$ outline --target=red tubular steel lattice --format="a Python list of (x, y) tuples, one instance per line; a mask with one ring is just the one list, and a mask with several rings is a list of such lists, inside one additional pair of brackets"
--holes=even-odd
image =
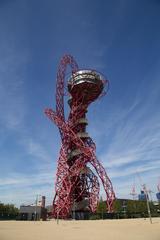
[[(79, 70), (77, 64), (71, 55), (66, 55), (61, 59), (57, 75), (56, 92), (56, 111), (49, 109), (45, 109), (45, 114), (58, 126), (62, 141), (58, 163), (55, 188), (55, 196), (53, 202), (53, 216), (56, 217), (65, 218), (69, 217), (73, 209), (79, 211), (90, 211), (95, 212), (99, 198), (99, 190), (100, 188), (98, 178), (88, 165), (88, 164), (92, 165), (92, 169), (94, 169), (101, 180), (106, 194), (106, 201), (108, 212), (112, 212), (113, 208), (113, 203), (115, 198), (115, 194), (113, 190), (112, 184), (104, 168), (95, 156), (95, 144), (86, 132), (87, 121), (86, 116), (87, 109), (89, 104), (104, 94), (104, 85), (108, 86), (108, 81), (104, 81), (100, 74), (93, 70)], [(68, 92), (70, 97), (68, 101), (70, 108), (70, 112), (67, 120), (65, 120), (64, 109), (65, 79), (66, 69), (69, 64), (72, 70), (71, 78), (67, 82)]]

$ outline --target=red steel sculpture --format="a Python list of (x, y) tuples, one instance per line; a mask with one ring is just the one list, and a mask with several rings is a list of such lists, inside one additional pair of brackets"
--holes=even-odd
[[(60, 62), (57, 75), (56, 92), (56, 111), (46, 108), (44, 113), (56, 124), (59, 129), (62, 143), (58, 163), (55, 188), (55, 196), (53, 202), (53, 217), (68, 218), (73, 210), (76, 211), (90, 211), (95, 212), (98, 203), (100, 186), (98, 178), (94, 172), (96, 172), (102, 182), (106, 195), (107, 212), (112, 212), (115, 195), (111, 182), (104, 168), (98, 160), (95, 154), (96, 148), (94, 143), (86, 131), (86, 126), (88, 123), (86, 117), (87, 109), (90, 103), (91, 103), (104, 94), (104, 88), (108, 86), (108, 80), (104, 80), (103, 76), (94, 70), (79, 70), (77, 64), (71, 55), (64, 55)], [(68, 92), (69, 96), (68, 103), (70, 107), (70, 111), (67, 119), (65, 119), (64, 106), (65, 84), (67, 83)], [(72, 72), (70, 79), (65, 81), (66, 70), (68, 65), (70, 65)]]

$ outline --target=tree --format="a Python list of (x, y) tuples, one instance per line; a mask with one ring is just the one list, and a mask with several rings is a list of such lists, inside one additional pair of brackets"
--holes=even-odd
[(103, 200), (101, 196), (99, 203), (98, 202), (97, 213), (100, 213), (101, 215), (102, 220), (103, 218), (104, 213), (106, 213), (106, 202), (104, 201)]
[(18, 208), (17, 208), (12, 204), (6, 204), (0, 203), (0, 217), (3, 218), (10, 218), (8, 217), (14, 218), (18, 215), (19, 211)]
[(114, 202), (113, 207), (115, 213), (119, 213), (123, 211), (122, 205), (120, 200), (118, 199), (117, 198)]

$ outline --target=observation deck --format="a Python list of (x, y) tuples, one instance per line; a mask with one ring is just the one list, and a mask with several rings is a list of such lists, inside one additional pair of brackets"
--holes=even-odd
[(72, 104), (72, 100), (73, 98), (78, 100), (79, 99), (83, 99), (83, 103), (88, 104), (93, 101), (97, 99), (100, 94), (102, 93), (104, 86), (103, 78), (100, 74), (93, 70), (81, 70), (72, 74), (72, 77), (69, 79), (68, 84), (68, 90), (71, 95), (70, 99), (69, 100), (69, 104)]

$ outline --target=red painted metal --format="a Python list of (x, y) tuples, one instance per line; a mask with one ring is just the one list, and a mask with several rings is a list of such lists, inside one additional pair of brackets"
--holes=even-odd
[[(99, 191), (100, 187), (98, 179), (96, 175), (88, 165), (91, 165), (101, 180), (106, 194), (106, 201), (108, 212), (113, 212), (113, 204), (115, 196), (111, 181), (108, 176), (104, 168), (95, 156), (95, 144), (89, 136), (83, 140), (77, 133), (85, 129), (84, 124), (78, 124), (77, 120), (84, 118), (89, 104), (97, 98), (104, 94), (104, 90), (99, 95), (99, 87), (90, 93), (89, 98), (84, 98), (84, 93), (87, 88), (90, 89), (89, 83), (85, 83), (85, 90), (83, 84), (78, 86), (78, 91), (70, 90), (74, 88), (74, 83), (68, 87), (68, 91), (71, 95), (72, 99), (72, 103), (70, 105), (70, 111), (67, 121), (65, 118), (64, 107), (65, 83), (66, 85), (65, 77), (67, 65), (70, 65), (72, 72), (72, 78), (74, 78), (74, 74), (78, 71), (78, 66), (77, 64), (71, 55), (66, 55), (61, 59), (57, 75), (56, 92), (56, 111), (49, 109), (45, 109), (45, 114), (56, 124), (59, 129), (62, 141), (58, 163), (55, 187), (55, 196), (53, 202), (53, 216), (56, 217), (65, 218), (69, 217), (73, 208), (74, 204), (78, 204), (86, 199), (88, 200), (87, 204), (88, 210), (95, 212), (99, 198)], [(73, 148), (79, 151), (79, 154), (71, 160), (68, 159)], [(108, 86), (108, 81), (101, 80), (100, 84)]]

